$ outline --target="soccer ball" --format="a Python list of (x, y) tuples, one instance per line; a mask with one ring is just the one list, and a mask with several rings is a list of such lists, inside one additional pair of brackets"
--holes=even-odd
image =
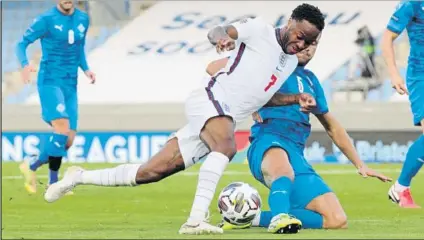
[(257, 190), (248, 184), (241, 182), (234, 182), (225, 187), (219, 195), (218, 201), (218, 205), (219, 211), (225, 221), (235, 225), (244, 225), (249, 223), (253, 221), (253, 220), (259, 212), (261, 207), (261, 199), (259, 194)]

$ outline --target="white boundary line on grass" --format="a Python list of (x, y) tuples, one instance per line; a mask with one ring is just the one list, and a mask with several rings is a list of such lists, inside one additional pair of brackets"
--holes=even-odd
[[(321, 175), (346, 175), (357, 174), (357, 171), (353, 170), (322, 170), (316, 172)], [(251, 175), (250, 171), (246, 170), (247, 171), (228, 171), (224, 172), (224, 175)], [(374, 169), (377, 171), (381, 173), (399, 173), (401, 169)], [(197, 176), (199, 172), (189, 171), (185, 171), (187, 172), (182, 172), (176, 175), (183, 176)], [(2, 176), (2, 180), (7, 180), (22, 179), (23, 177), (19, 175), (15, 175), (13, 176)], [(46, 175), (39, 175), (38, 178), (45, 179), (49, 177)]]

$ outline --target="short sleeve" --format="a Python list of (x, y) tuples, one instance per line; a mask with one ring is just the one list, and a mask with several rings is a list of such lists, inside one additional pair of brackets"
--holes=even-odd
[(401, 34), (406, 27), (411, 21), (414, 16), (414, 7), (413, 2), (409, 1), (401, 1), (397, 6), (395, 11), (392, 15), (387, 25), (387, 29), (397, 34)]
[(262, 31), (260, 30), (265, 27), (267, 24), (261, 17), (258, 17), (254, 18), (246, 18), (242, 19), (239, 21), (231, 24), (232, 26), (236, 28), (238, 34), (238, 38), (237, 40), (241, 41), (245, 41), (255, 34), (259, 34), (257, 33)]

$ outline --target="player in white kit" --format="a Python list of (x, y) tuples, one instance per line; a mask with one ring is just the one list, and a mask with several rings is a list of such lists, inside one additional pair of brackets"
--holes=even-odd
[[(118, 186), (135, 186), (158, 181), (191, 166), (205, 156), (206, 158), (200, 169), (197, 189), (192, 209), (188, 220), (181, 228), (179, 233), (186, 234), (222, 233), (222, 229), (207, 223), (206, 216), (218, 182), (227, 165), (236, 153), (236, 147), (234, 132), (237, 124), (244, 120), (272, 99), (274, 104), (299, 104), (304, 110), (311, 110), (315, 105), (315, 100), (309, 94), (285, 95), (276, 92), (297, 67), (297, 58), (294, 54), (308, 47), (318, 36), (324, 28), (324, 17), (318, 8), (303, 3), (295, 9), (288, 23), (284, 28), (276, 29), (259, 18), (251, 19), (245, 19), (227, 26), (219, 26), (211, 30), (208, 35), (210, 42), (216, 46), (218, 51), (230, 50), (238, 48), (231, 56), (228, 65), (212, 77), (206, 87), (192, 91), (185, 104), (185, 113), (188, 119), (188, 124), (175, 133), (160, 151), (145, 164), (123, 164), (114, 168), (88, 171), (77, 167), (70, 167), (62, 180), (50, 186), (45, 193), (45, 201), (52, 202), (57, 200), (77, 185)], [(291, 224), (289, 219), (286, 224)]]

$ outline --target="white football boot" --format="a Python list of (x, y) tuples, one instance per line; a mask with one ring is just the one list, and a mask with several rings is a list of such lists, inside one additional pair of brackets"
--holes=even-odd
[(216, 226), (214, 226), (204, 221), (194, 222), (190, 222), (188, 221), (182, 225), (179, 231), (179, 234), (195, 235), (210, 234), (222, 234), (224, 230)]
[(182, 225), (179, 231), (179, 234), (195, 235), (208, 234), (222, 234), (223, 230), (219, 227), (214, 226), (210, 224), (209, 225), (210, 212), (208, 211), (205, 217), (205, 220), (198, 222), (192, 222), (188, 221)]
[(44, 199), (48, 202), (51, 203), (57, 201), (67, 193), (73, 190), (73, 189), (76, 185), (76, 178), (83, 170), (83, 169), (79, 167), (74, 166), (68, 168), (62, 179), (55, 183), (50, 185), (46, 191), (44, 195)]

